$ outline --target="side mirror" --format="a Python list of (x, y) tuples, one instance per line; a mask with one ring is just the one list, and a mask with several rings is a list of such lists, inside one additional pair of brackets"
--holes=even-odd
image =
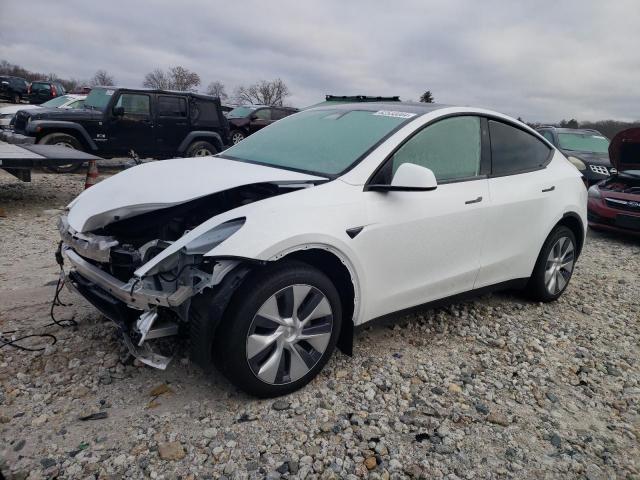
[(115, 106), (117, 107), (113, 107), (112, 112), (114, 116), (119, 117), (124, 116), (125, 112), (124, 107), (120, 106)]
[(437, 188), (437, 181), (434, 174), (431, 169), (410, 163), (403, 163), (397, 169), (393, 177), (390, 185), (380, 185), (376, 184), (368, 186), (367, 190), (380, 191), (429, 191)]

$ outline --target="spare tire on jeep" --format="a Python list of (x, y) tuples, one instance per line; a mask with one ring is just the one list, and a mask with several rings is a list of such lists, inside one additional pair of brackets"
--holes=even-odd
[[(82, 145), (74, 136), (64, 133), (51, 133), (41, 138), (38, 142), (38, 144), (47, 145), (55, 145), (82, 151), (85, 151)], [(71, 173), (75, 172), (81, 168), (83, 164), (80, 162), (75, 162), (73, 163), (47, 167), (47, 170), (56, 173)]]

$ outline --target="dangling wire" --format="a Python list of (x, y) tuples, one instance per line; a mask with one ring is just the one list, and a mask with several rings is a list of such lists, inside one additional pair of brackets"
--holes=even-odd
[[(60, 267), (60, 272), (56, 286), (54, 296), (51, 303), (50, 316), (52, 322), (40, 327), (44, 328), (56, 325), (63, 328), (70, 327), (76, 327), (75, 315), (68, 319), (59, 320), (55, 318), (54, 309), (57, 306), (70, 306), (71, 304), (64, 303), (60, 300), (59, 296), (64, 286), (65, 281), (65, 277), (61, 252), (61, 246), (62, 242), (60, 242), (56, 254), (56, 259)], [(0, 348), (8, 346), (21, 350), (34, 352), (46, 350), (46, 346), (40, 347), (29, 347), (16, 343), (29, 338), (37, 338), (50, 339), (51, 343), (48, 346), (56, 345), (58, 339), (55, 335), (46, 333), (25, 335), (14, 339), (8, 338), (4, 335), (9, 335), (19, 333), (16, 329), (11, 331), (0, 332)]]

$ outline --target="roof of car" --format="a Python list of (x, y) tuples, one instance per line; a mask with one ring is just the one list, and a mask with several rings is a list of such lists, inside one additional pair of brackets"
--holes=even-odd
[(449, 107), (450, 105), (431, 103), (409, 102), (357, 102), (353, 103), (327, 103), (312, 109), (356, 110), (371, 111), (378, 111), (382, 110), (398, 112), (398, 111), (416, 114), (423, 114)]
[(163, 89), (159, 89), (143, 87), (138, 88), (136, 87), (108, 86), (102, 86), (97, 86), (91, 88), (93, 89), (106, 89), (115, 90), (134, 91), (138, 91), (150, 93), (168, 94), (181, 95), (187, 95), (199, 98), (207, 99), (218, 98), (218, 97), (213, 96), (195, 92)]

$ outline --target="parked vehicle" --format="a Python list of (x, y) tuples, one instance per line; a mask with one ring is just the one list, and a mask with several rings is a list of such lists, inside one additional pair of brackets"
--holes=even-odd
[(67, 93), (61, 82), (57, 81), (33, 81), (28, 88), (28, 99), (30, 104), (41, 104), (56, 97), (64, 95)]
[(612, 167), (608, 155), (609, 139), (596, 130), (584, 129), (574, 129), (551, 127), (541, 127), (536, 130), (565, 154), (570, 162), (575, 165), (582, 174), (588, 187), (606, 178), (611, 174)]
[(202, 156), (211, 155), (221, 151), (228, 142), (228, 124), (221, 111), (219, 98), (190, 93), (155, 90), (102, 87), (93, 89), (86, 99), (82, 110), (43, 109), (18, 112), (15, 119), (14, 131), (31, 137), (39, 144), (60, 145), (91, 152), (103, 157), (127, 156), (133, 152), (141, 157), (167, 158), (178, 156)]
[(590, 227), (597, 230), (607, 230), (640, 235), (640, 128), (631, 128), (616, 134), (609, 147), (609, 155), (612, 164), (616, 170), (611, 177), (591, 187), (588, 192), (588, 219)]
[(405, 103), (361, 103), (320, 107), (289, 116), (214, 157), (146, 163), (102, 181), (76, 198), (59, 224), (70, 285), (120, 326), (127, 344), (143, 362), (163, 368), (170, 359), (154, 349), (153, 342), (167, 342), (172, 335), (189, 335), (193, 360), (207, 368), (213, 361), (235, 385), (256, 396), (271, 397), (301, 388), (321, 370), (336, 346), (350, 353), (354, 328), (375, 319), (422, 305), (507, 287), (523, 287), (533, 299), (547, 302), (557, 299), (566, 288), (585, 240), (587, 192), (575, 167), (533, 130), (507, 116), (481, 109)]
[(9, 126), (18, 111), (23, 110), (32, 110), (42, 108), (60, 108), (67, 109), (82, 108), (84, 104), (85, 95), (77, 95), (67, 94), (53, 99), (40, 105), (17, 105), (0, 108), (0, 128), (5, 128)]
[(9, 100), (16, 104), (21, 102), (21, 101), (27, 94), (29, 84), (25, 78), (9, 76), (0, 76), (0, 98), (4, 98)]
[(254, 105), (248, 106), (239, 106), (228, 112), (226, 116), (230, 124), (231, 132), (231, 144), (235, 145), (251, 134), (269, 125), (298, 111), (297, 109), (288, 107), (275, 107)]

